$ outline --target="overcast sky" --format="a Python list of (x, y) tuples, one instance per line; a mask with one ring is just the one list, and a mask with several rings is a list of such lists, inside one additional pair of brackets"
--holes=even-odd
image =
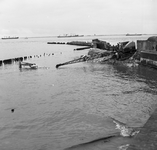
[(67, 34), (115, 34), (138, 33), (143, 33), (152, 34), (157, 33), (157, 0), (0, 0), (0, 37), (7, 36), (49, 36)]

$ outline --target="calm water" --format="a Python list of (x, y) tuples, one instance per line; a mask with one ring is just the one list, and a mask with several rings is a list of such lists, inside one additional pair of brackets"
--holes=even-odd
[[(80, 63), (71, 65), (63, 66), (58, 69), (54, 68), (56, 64), (71, 60), (83, 54), (87, 54), (88, 50), (80, 51), (72, 51), (76, 46), (60, 45), (52, 45), (46, 43), (53, 41), (61, 41), (65, 42), (74, 40), (89, 41), (94, 38), (102, 39), (114, 44), (121, 41), (141, 39), (147, 39), (147, 36), (137, 37), (101, 36), (99, 37), (87, 37), (63, 39), (51, 38), (35, 38), (12, 40), (0, 40), (0, 60), (4, 59), (25, 56), (32, 56), (34, 57), (25, 61), (37, 63), (40, 67), (36, 70), (25, 69), (19, 70), (18, 63), (9, 64), (0, 66), (0, 150), (62, 150), (79, 144), (84, 143), (110, 135), (119, 132), (115, 127), (115, 125), (110, 117), (114, 118), (132, 127), (142, 127), (156, 107), (157, 101), (157, 70), (147, 68), (142, 66), (134, 67), (130, 67), (126, 65), (118, 65), (91, 63)], [(99, 149), (112, 150), (118, 150), (120, 146), (129, 143), (132, 139), (130, 138), (119, 137), (111, 139), (105, 143), (100, 142), (83, 146), (74, 147), (70, 149), (89, 150), (95, 150)], [(14, 113), (11, 112), (11, 109), (15, 109)], [(42, 55), (46, 52), (46, 56)]]

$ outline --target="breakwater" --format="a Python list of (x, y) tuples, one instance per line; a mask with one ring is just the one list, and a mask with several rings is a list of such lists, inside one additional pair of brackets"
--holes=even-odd
[(67, 42), (68, 45), (72, 45), (81, 46), (92, 46), (92, 42), (82, 41), (70, 41), (72, 42)]
[[(25, 56), (13, 58), (3, 59), (5, 60), (0, 60), (0, 65), (11, 64), (15, 62), (22, 61), (32, 58), (36, 57), (38, 58), (43, 56), (47, 56), (45, 55), (50, 56), (55, 54), (53, 53), (48, 53), (50, 54), (43, 53), (45, 54), (39, 55)], [(70, 42), (47, 42), (47, 44), (60, 44), (64, 45), (62, 44), (73, 45), (78, 46), (82, 46), (84, 47), (80, 47), (73, 50), (81, 50), (88, 49), (92, 47), (92, 42), (82, 41), (72, 41)]]
[(92, 42), (82, 41), (72, 41), (70, 42), (47, 42), (47, 44), (65, 44), (69, 45), (82, 46), (92, 46)]
[(47, 44), (67, 44), (64, 42), (47, 42)]

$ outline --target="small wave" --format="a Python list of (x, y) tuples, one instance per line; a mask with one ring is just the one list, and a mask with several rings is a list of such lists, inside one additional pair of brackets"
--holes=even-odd
[(119, 149), (117, 150), (127, 150), (127, 148), (131, 145), (127, 144), (125, 145), (119, 146)]
[(119, 129), (120, 131), (120, 135), (124, 137), (131, 137), (139, 133), (139, 131), (137, 131), (134, 129), (130, 127), (129, 127), (123, 123), (113, 118), (112, 119), (113, 121), (116, 125), (116, 129)]

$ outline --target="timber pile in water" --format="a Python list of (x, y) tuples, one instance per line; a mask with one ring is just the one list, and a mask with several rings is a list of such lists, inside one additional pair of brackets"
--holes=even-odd
[[(123, 42), (118, 43), (115, 47), (113, 44), (113, 46), (109, 43), (105, 41), (97, 40), (99, 39), (96, 39), (92, 40), (91, 46), (94, 47), (90, 49), (87, 55), (81, 56), (79, 56), (81, 57), (64, 63), (58, 64), (57, 63), (56, 68), (60, 67), (61, 66), (71, 64), (87, 61), (96, 60), (101, 63), (107, 62), (111, 60), (113, 60), (113, 62), (118, 61), (123, 61), (127, 60), (132, 57), (134, 57), (136, 53), (135, 42), (131, 41), (130, 43), (129, 41)], [(90, 43), (89, 41), (88, 45)], [(78, 43), (80, 44), (79, 41)], [(76, 43), (75, 44), (76, 46)]]

